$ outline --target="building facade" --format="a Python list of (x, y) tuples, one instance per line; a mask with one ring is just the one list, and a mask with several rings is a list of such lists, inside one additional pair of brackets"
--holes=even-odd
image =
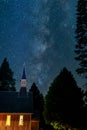
[(31, 92), (27, 92), (26, 87), (27, 82), (26, 80), (25, 65), (23, 68), (23, 72), (21, 80), (21, 85), (20, 90), (19, 92), (13, 91), (1, 91), (0, 94), (0, 130), (39, 130), (39, 119), (36, 119), (32, 118), (33, 114), (34, 114), (33, 111), (33, 94)]

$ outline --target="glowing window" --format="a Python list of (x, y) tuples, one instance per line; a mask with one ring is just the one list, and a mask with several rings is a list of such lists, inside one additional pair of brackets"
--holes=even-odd
[(11, 122), (11, 115), (7, 115), (6, 122), (6, 126), (10, 126)]
[(19, 121), (19, 125), (22, 126), (23, 126), (23, 115), (20, 115)]

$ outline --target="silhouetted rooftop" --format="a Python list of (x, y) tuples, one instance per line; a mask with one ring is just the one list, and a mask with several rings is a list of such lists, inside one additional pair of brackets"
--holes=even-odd
[(0, 94), (0, 112), (4, 112), (2, 113), (6, 112), (11, 113), (32, 113), (33, 111), (33, 96), (31, 92), (27, 93), (25, 94), (27, 95), (21, 95), (20, 92), (10, 91), (1, 91)]

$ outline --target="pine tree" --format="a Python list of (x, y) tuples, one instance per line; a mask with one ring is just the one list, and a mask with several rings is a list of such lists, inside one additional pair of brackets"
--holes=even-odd
[(74, 79), (72, 74), (65, 68), (63, 68), (63, 69), (60, 73), (54, 80), (50, 86), (45, 99), (46, 99), (45, 113), (47, 121), (52, 122), (57, 122), (59, 121), (65, 124), (66, 124), (70, 125), (74, 127), (78, 125), (79, 124), (80, 124), (79, 118), (80, 120), (81, 118), (81, 113), (80, 113), (84, 103), (83, 100), (83, 93), (79, 87), (78, 89), (78, 87), (75, 80)]
[(40, 118), (40, 126), (43, 126), (44, 124), (44, 119), (43, 115), (44, 107), (44, 101), (43, 96), (40, 92), (38, 88), (35, 83), (33, 83), (29, 91), (33, 93), (33, 100), (34, 108), (34, 112), (36, 115), (37, 116)]
[(77, 71), (77, 73), (81, 75), (81, 74), (85, 74), (84, 75), (87, 79), (87, 0), (78, 0), (77, 7), (77, 16), (76, 27), (76, 31), (75, 29), (77, 43), (75, 49), (76, 57), (74, 58), (78, 61), (79, 65), (79, 66), (76, 71)]
[(1, 65), (0, 70), (0, 91), (11, 91), (9, 90), (15, 91), (16, 90), (15, 87), (15, 79), (13, 77), (13, 73), (10, 67), (9, 68), (9, 64), (6, 57), (5, 59), (4, 57), (4, 59)]

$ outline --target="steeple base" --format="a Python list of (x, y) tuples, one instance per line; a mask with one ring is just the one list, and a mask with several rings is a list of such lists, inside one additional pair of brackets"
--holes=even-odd
[(20, 96), (24, 97), (27, 96), (27, 91), (25, 87), (21, 87), (20, 90)]

